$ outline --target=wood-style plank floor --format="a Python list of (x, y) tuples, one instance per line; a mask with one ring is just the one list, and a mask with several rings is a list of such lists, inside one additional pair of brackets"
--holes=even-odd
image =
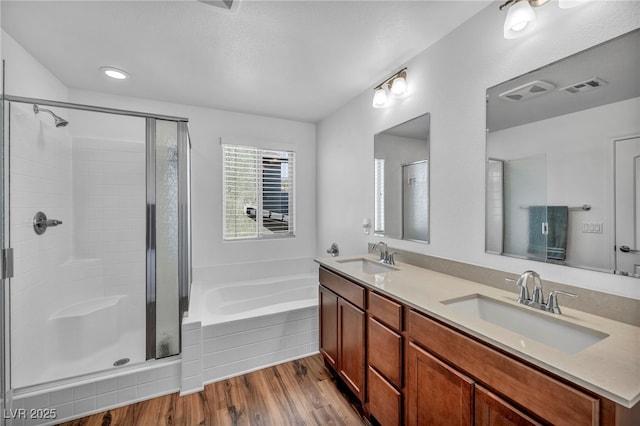
[(325, 369), (321, 354), (290, 362), (205, 386), (205, 391), (180, 397), (177, 393), (111, 410), (61, 424), (68, 426), (210, 425), (360, 425), (365, 424), (346, 396), (342, 394), (329, 372)]

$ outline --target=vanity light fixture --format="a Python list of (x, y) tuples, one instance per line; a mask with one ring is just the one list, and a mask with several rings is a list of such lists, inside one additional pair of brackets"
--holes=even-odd
[[(504, 24), (504, 37), (507, 39), (513, 39), (518, 38), (528, 33), (535, 26), (536, 16), (533, 8), (541, 6), (549, 2), (549, 0), (507, 0), (498, 8), (502, 10), (508, 6), (507, 15)], [(591, 0), (558, 0), (559, 7), (565, 9), (575, 7), (589, 2)]]
[(537, 7), (545, 4), (549, 0), (508, 0), (499, 7), (502, 11), (505, 7), (509, 6), (504, 24), (504, 37), (507, 39), (512, 39), (520, 37), (524, 35), (528, 32), (535, 26), (536, 18), (535, 12), (533, 10), (533, 6)]
[(400, 98), (406, 95), (407, 91), (407, 84), (406, 80), (407, 76), (407, 68), (405, 67), (388, 78), (374, 88), (374, 94), (372, 106), (375, 108), (385, 108), (389, 103), (389, 97)]
[(386, 106), (388, 101), (388, 96), (387, 91), (385, 88), (381, 87), (377, 87), (374, 91), (373, 106), (375, 108), (382, 108)]
[(123, 80), (128, 78), (130, 77), (128, 73), (120, 69), (119, 69), (112, 67), (106, 66), (102, 66), (104, 67), (100, 67), (100, 71), (106, 75), (107, 76), (111, 78), (119, 80)]

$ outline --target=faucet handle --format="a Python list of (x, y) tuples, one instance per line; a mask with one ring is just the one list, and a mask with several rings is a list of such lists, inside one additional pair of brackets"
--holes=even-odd
[(511, 278), (505, 278), (505, 281), (513, 283), (520, 288), (520, 291), (519, 296), (517, 300), (517, 303), (525, 304), (529, 302), (529, 297), (528, 290), (526, 284), (526, 280), (516, 279), (518, 280)]
[(385, 263), (392, 265), (395, 265), (394, 255), (397, 254), (396, 252), (392, 251), (390, 252), (388, 252)]
[(560, 308), (557, 302), (557, 294), (561, 294), (573, 297), (580, 297), (577, 294), (569, 292), (559, 290), (555, 290), (550, 292), (548, 296), (548, 300), (546, 306), (546, 311), (551, 312), (557, 314), (561, 314)]

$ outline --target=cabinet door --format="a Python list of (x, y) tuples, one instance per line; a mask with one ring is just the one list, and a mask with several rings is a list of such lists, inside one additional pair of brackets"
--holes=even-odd
[(338, 296), (320, 285), (319, 289), (320, 338), (320, 351), (327, 363), (337, 370), (338, 352)]
[(364, 312), (343, 299), (339, 297), (338, 301), (339, 321), (338, 334), (339, 332), (338, 351), (339, 356), (338, 363), (339, 373), (346, 383), (359, 399), (363, 402), (364, 392), (365, 360), (365, 314)]
[(414, 344), (410, 343), (407, 352), (407, 421), (410, 426), (435, 425), (451, 426), (458, 425), (472, 425), (474, 384), (472, 380), (448, 366)]
[(494, 394), (476, 384), (475, 391), (475, 426), (539, 426), (542, 424), (534, 420)]

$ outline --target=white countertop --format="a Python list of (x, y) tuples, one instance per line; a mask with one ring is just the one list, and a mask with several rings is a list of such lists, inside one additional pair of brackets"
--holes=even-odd
[(573, 309), (563, 308), (560, 315), (535, 310), (536, 312), (608, 334), (606, 338), (574, 354), (568, 354), (497, 325), (473, 317), (455, 308), (439, 302), (470, 295), (479, 294), (527, 309), (533, 309), (516, 303), (517, 293), (511, 292), (396, 261), (397, 271), (374, 274), (364, 274), (353, 264), (337, 262), (351, 259), (366, 258), (377, 262), (377, 257), (366, 255), (315, 259), (320, 265), (350, 277), (355, 281), (404, 303), (412, 308), (427, 314), (499, 348), (628, 408), (633, 407), (640, 399), (640, 328)]

